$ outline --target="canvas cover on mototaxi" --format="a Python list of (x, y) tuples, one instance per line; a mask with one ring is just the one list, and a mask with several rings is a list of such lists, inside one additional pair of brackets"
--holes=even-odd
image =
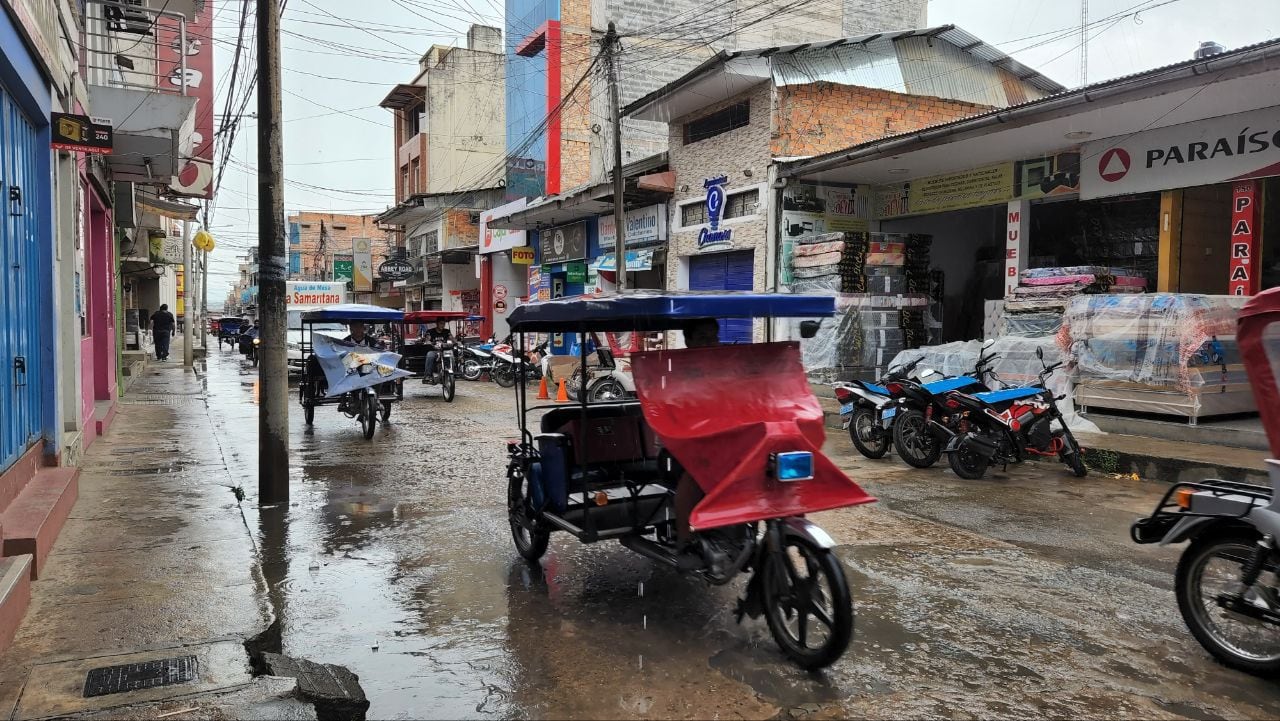
[(1236, 338), (1246, 369), (1257, 407), (1267, 435), (1271, 452), (1273, 458), (1280, 458), (1280, 391), (1277, 386), (1277, 377), (1280, 373), (1280, 288), (1274, 288), (1258, 294), (1249, 300), (1240, 311)]
[[(645, 419), (664, 446), (707, 494), (691, 513), (690, 525), (697, 530), (859, 505), (876, 501), (820, 451), (825, 439), (824, 412), (803, 371), (798, 342), (780, 342), (644, 352), (632, 356), (632, 371)], [(767, 472), (771, 453), (807, 451), (813, 454), (813, 479), (781, 482)]]

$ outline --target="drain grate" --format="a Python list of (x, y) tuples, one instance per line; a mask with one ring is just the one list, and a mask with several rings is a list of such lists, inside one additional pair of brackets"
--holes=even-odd
[(142, 476), (147, 475), (160, 475), (179, 472), (184, 469), (186, 464), (178, 463), (163, 466), (132, 468), (124, 470), (116, 470), (108, 471), (107, 475), (115, 477)]
[(191, 655), (130, 664), (96, 668), (89, 671), (86, 677), (83, 693), (84, 698), (94, 697), (166, 686), (194, 681), (198, 676), (198, 660), (196, 656)]
[(205, 400), (202, 396), (183, 396), (169, 397), (165, 396), (147, 397), (137, 396), (119, 401), (123, 405), (178, 405), (196, 403), (204, 404)]

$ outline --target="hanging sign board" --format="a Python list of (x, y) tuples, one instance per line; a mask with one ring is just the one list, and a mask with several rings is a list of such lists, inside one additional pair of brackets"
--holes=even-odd
[(1231, 250), (1230, 260), (1229, 295), (1248, 296), (1256, 294), (1259, 288), (1260, 271), (1257, 263), (1253, 263), (1254, 259), (1259, 257), (1257, 239), (1257, 227), (1258, 183), (1254, 180), (1236, 182), (1233, 187), (1233, 197), (1230, 244)]
[(568, 225), (541, 231), (540, 236), (541, 257), (543, 265), (560, 263), (573, 260), (583, 260), (586, 256), (587, 241), (586, 234), (586, 222), (580, 222)]
[(510, 249), (510, 254), (512, 263), (518, 265), (532, 265), (534, 260), (535, 253), (533, 248), (527, 247), (519, 247)]
[(113, 129), (110, 120), (74, 114), (53, 112), (51, 116), (51, 148), (95, 154), (109, 154), (113, 152)]

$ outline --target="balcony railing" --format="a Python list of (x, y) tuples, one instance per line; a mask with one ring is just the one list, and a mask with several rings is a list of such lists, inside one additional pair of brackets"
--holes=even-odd
[(82, 68), (88, 84), (181, 95), (186, 95), (192, 80), (186, 59), (193, 48), (189, 43), (202, 44), (209, 40), (205, 38), (188, 38), (185, 17), (179, 13), (148, 8), (141, 0), (87, 0), (82, 38)]

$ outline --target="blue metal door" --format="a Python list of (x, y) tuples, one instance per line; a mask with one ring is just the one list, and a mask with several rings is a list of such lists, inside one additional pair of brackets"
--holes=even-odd
[[(690, 261), (689, 290), (722, 290), (753, 291), (753, 280), (754, 260), (752, 251), (740, 251), (692, 257)], [(752, 343), (752, 319), (721, 319), (720, 324), (720, 339), (722, 343)]]
[(8, 467), (39, 437), (41, 430), (41, 375), (53, 369), (45, 369), (40, 357), (39, 329), (41, 314), (52, 311), (39, 305), (39, 264), (40, 180), (38, 153), (42, 151), (36, 129), (8, 92), (0, 84), (0, 200), (4, 206), (0, 218), (0, 308), (0, 471)]

